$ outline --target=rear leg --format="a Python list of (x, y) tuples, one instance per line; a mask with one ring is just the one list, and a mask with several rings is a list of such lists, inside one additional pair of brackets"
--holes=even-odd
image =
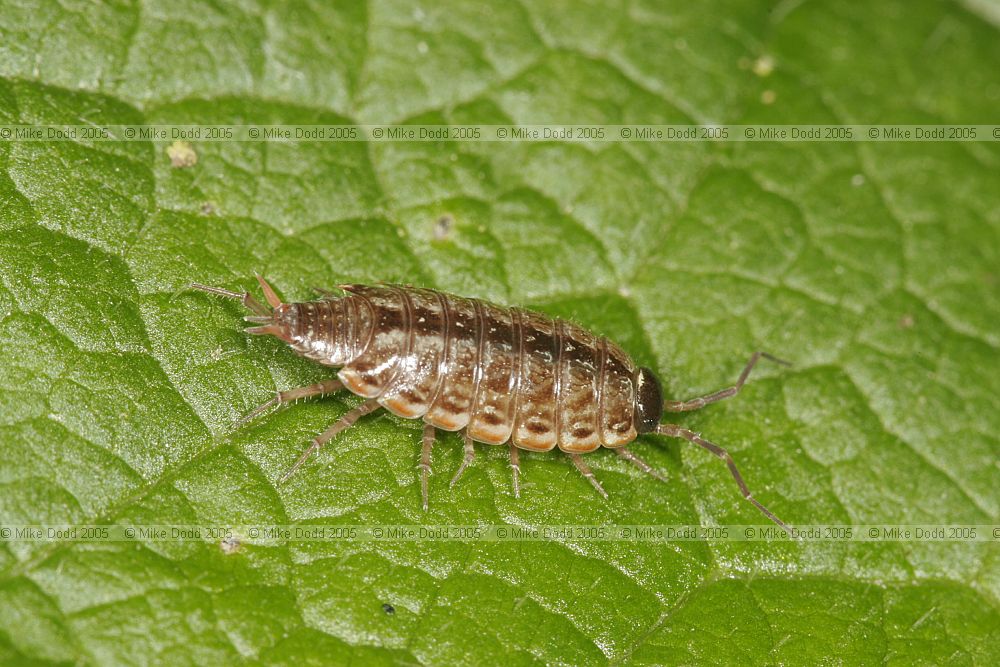
[(579, 471), (602, 496), (607, 499), (608, 495), (587, 464), (583, 460), (579, 454), (569, 453), (569, 457)]
[(424, 511), (428, 511), (428, 490), (429, 476), (431, 472), (431, 452), (435, 441), (436, 431), (434, 426), (430, 424), (424, 424), (421, 457), (421, 461), (418, 465), (421, 471), (421, 487), (423, 506)]
[(509, 445), (510, 451), (510, 464), (512, 471), (512, 477), (513, 489), (515, 498), (519, 498), (520, 493), (519, 482), (520, 471), (519, 458), (519, 451), (512, 441)]
[(298, 399), (334, 393), (341, 390), (343, 386), (342, 382), (336, 379), (331, 379), (310, 385), (280, 392), (276, 392), (275, 396), (246, 415), (240, 420), (240, 424), (247, 423), (269, 409)]
[(370, 399), (344, 414), (340, 419), (314, 438), (311, 444), (289, 470), (280, 478), (279, 483), (283, 483), (294, 474), (297, 470), (310, 456), (338, 434), (351, 426), (361, 417), (381, 407), (377, 400)]
[(753, 354), (734, 385), (712, 393), (683, 401), (666, 401), (664, 405), (664, 412), (683, 412), (695, 410), (715, 402), (734, 396), (739, 392), (746, 381), (750, 373), (761, 357), (782, 365), (791, 366), (790, 362), (778, 358), (765, 352), (758, 351)]

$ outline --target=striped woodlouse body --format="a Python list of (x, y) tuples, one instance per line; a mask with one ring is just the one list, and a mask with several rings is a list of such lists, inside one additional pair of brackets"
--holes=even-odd
[(191, 287), (238, 300), (256, 314), (244, 318), (255, 325), (247, 333), (277, 336), (301, 356), (338, 369), (337, 378), (279, 393), (245, 417), (247, 421), (273, 407), (296, 399), (348, 390), (367, 399), (319, 435), (280, 481), (285, 481), (316, 451), (362, 416), (382, 407), (401, 417), (425, 421), (420, 467), (423, 507), (427, 509), (431, 451), (437, 429), (464, 432), (465, 456), (451, 483), (456, 482), (474, 458), (474, 440), (494, 445), (509, 444), (515, 496), (519, 496), (519, 449), (544, 452), (559, 447), (601, 495), (608, 496), (580, 455), (608, 447), (649, 475), (667, 481), (626, 447), (642, 432), (685, 438), (724, 460), (745, 498), (778, 525), (787, 526), (751, 495), (731, 457), (723, 448), (678, 425), (660, 423), (663, 413), (694, 410), (738, 393), (760, 356), (785, 364), (767, 353), (755, 352), (734, 386), (690, 400), (664, 402), (660, 382), (651, 369), (638, 367), (621, 348), (569, 321), (518, 308), (507, 308), (434, 290), (389, 284), (340, 286), (343, 296), (319, 289), (320, 299), (284, 304), (261, 276), (257, 276), (270, 309), (250, 295), (195, 283)]

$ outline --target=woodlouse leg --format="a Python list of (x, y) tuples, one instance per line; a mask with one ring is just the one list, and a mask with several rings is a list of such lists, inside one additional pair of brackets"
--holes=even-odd
[(667, 479), (659, 472), (653, 468), (647, 463), (625, 447), (619, 447), (614, 449), (615, 453), (622, 458), (625, 459), (633, 464), (645, 473), (663, 482), (667, 482)]
[(331, 379), (307, 386), (284, 391), (276, 392), (275, 396), (242, 418), (238, 423), (242, 424), (251, 421), (262, 413), (271, 408), (303, 398), (337, 392), (343, 388), (343, 383), (335, 379)]
[(511, 463), (513, 488), (515, 498), (519, 498), (519, 477), (520, 473), (519, 456), (519, 449), (511, 442), (509, 446), (510, 448), (510, 459)]
[(297, 470), (313, 453), (318, 451), (323, 445), (338, 434), (352, 425), (361, 417), (381, 407), (377, 400), (370, 399), (344, 414), (339, 420), (313, 439), (312, 443), (289, 470), (280, 478), (279, 483), (283, 483), (294, 474)]
[(683, 401), (666, 401), (664, 405), (664, 412), (683, 412), (696, 410), (707, 405), (736, 395), (742, 387), (759, 359), (764, 358), (782, 365), (791, 366), (790, 362), (778, 358), (766, 352), (757, 351), (751, 356), (746, 366), (733, 386), (702, 396)]
[(198, 283), (191, 283), (190, 287), (223, 297), (235, 299), (241, 301), (245, 307), (261, 316), (265, 316), (269, 321), (271, 317), (271, 312), (257, 301), (249, 292), (238, 293), (227, 290)]
[(607, 499), (608, 495), (594, 475), (592, 471), (579, 454), (570, 453), (569, 456), (572, 461), (578, 470), (605, 499)]
[(436, 433), (435, 427), (430, 424), (424, 424), (423, 439), (421, 455), (421, 461), (418, 466), (421, 470), (421, 488), (424, 512), (428, 510), (428, 478), (431, 472), (431, 452), (435, 441)]
[(467, 429), (463, 432), (464, 440), (464, 456), (463, 460), (450, 483), (450, 487), (453, 487), (463, 474), (466, 469), (472, 462), (475, 456), (474, 443)]
[(657, 433), (671, 437), (679, 437), (687, 440), (707, 450), (725, 462), (738, 485), (743, 496), (766, 516), (775, 523), (786, 530), (790, 528), (762, 504), (753, 497), (749, 489), (730, 454), (722, 447), (703, 438), (698, 434), (674, 424), (662, 424), (657, 428)]

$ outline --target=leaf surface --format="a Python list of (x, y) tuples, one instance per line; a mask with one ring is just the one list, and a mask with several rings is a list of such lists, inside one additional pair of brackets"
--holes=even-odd
[[(281, 487), (276, 481), (312, 436), (357, 402), (352, 396), (302, 402), (240, 430), (234, 422), (272, 393), (330, 376), (278, 343), (242, 334), (239, 306), (183, 289), (191, 280), (245, 290), (260, 270), (287, 299), (308, 299), (309, 287), (376, 279), (420, 284), (570, 317), (619, 342), (640, 363), (660, 370), (669, 397), (689, 398), (730, 384), (755, 348), (793, 359), (794, 369), (761, 365), (739, 397), (679, 419), (730, 449), (758, 498), (790, 523), (996, 523), (998, 512), (1000, 188), (996, 187), (1000, 155), (994, 143), (214, 143), (193, 141), (197, 165), (172, 168), (165, 143), (0, 142), (0, 524), (326, 523), (330, 524), (760, 524), (719, 461), (685, 443), (644, 436), (633, 448), (671, 480), (664, 486), (605, 451), (587, 458), (612, 496), (604, 503), (561, 455), (522, 455), (522, 499), (512, 498), (505, 448), (480, 447), (476, 463), (453, 490), (447, 485), (462, 456), (459, 436), (443, 436), (435, 450), (430, 513), (422, 513), (416, 470), (420, 425), (381, 414), (363, 419)], [(996, 544), (584, 543), (339, 542), (244, 546), (230, 555), (216, 541), (44, 545), (12, 541), (0, 545), (0, 663), (44, 664), (417, 663), (639, 663), (865, 663), (995, 664), (1000, 656), (1000, 564)], [(1000, 102), (1000, 46), (992, 4), (896, 0), (867, 8), (827, 3), (748, 3), (444, 3), (421, 9), (394, 4), (175, 3), (8, 3), (0, 14), (0, 123), (708, 123), (978, 123), (994, 121)]]

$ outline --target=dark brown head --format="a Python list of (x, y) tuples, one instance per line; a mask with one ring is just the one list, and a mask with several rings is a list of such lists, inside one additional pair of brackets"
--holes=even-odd
[(655, 374), (649, 368), (639, 368), (635, 375), (636, 389), (636, 397), (634, 415), (634, 423), (637, 433), (647, 433), (656, 430), (663, 413), (663, 397), (661, 385)]

